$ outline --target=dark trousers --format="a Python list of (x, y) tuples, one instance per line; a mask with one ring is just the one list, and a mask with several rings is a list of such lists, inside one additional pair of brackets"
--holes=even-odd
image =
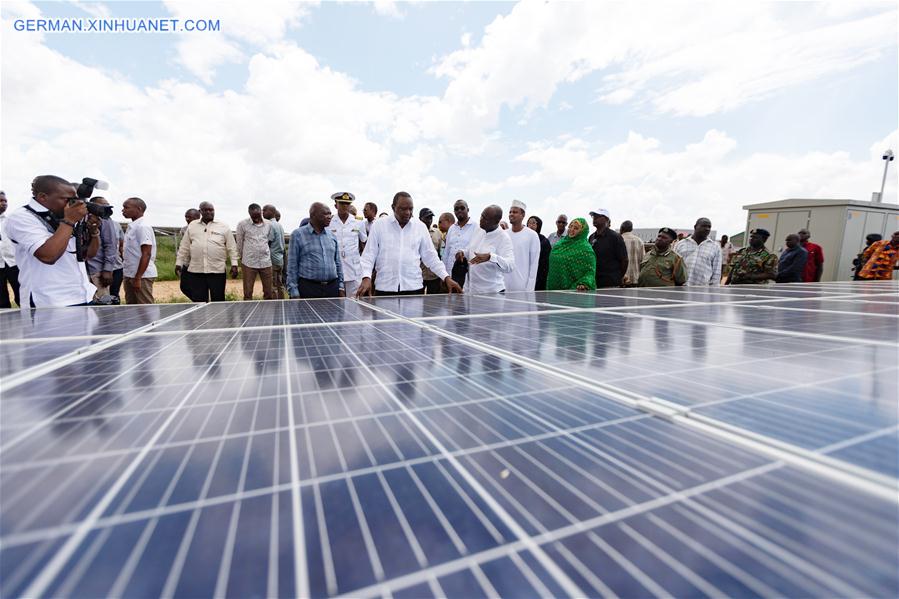
[(17, 306), (20, 306), (20, 295), (18, 277), (19, 270), (17, 266), (7, 266), (0, 269), (0, 308), (11, 308), (9, 292), (7, 284), (13, 289), (14, 299)]
[(182, 268), (180, 279), (179, 287), (181, 291), (188, 299), (192, 299), (191, 292), (191, 288), (190, 284), (192, 273), (190, 273), (185, 269)]
[(385, 291), (375, 290), (375, 296), (398, 296), (419, 295), (423, 294), (425, 288), (420, 288), (420, 289), (408, 291)]
[(109, 294), (116, 297), (119, 297), (119, 295), (123, 279), (123, 269), (117, 269), (112, 272), (113, 276), (112, 282), (109, 288)]
[(464, 284), (469, 270), (469, 264), (467, 260), (457, 260), (454, 264), (450, 273), (451, 277), (459, 286), (464, 288)]
[(225, 295), (226, 273), (190, 273), (189, 280), (190, 299), (195, 302), (221, 301), (225, 301)]
[(442, 292), (442, 281), (438, 278), (434, 278), (436, 279), (425, 280), (424, 283), (427, 294), (438, 294)]
[(337, 279), (324, 283), (302, 278), (298, 278), (297, 284), (299, 296), (304, 299), (319, 298), (334, 298), (338, 297), (339, 291), (339, 283)]

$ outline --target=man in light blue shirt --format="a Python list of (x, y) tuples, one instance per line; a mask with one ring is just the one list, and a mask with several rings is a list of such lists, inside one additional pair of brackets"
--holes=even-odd
[(293, 231), (288, 249), (287, 285), (290, 298), (311, 298), (344, 297), (345, 292), (338, 240), (326, 229), (331, 217), (331, 210), (325, 205), (316, 201), (310, 208), (309, 222)]

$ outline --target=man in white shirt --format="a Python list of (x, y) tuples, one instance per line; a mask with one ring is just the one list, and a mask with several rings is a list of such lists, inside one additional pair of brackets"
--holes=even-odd
[(151, 304), (155, 303), (153, 295), (153, 284), (157, 275), (157, 269), (155, 264), (156, 252), (155, 230), (143, 219), (146, 208), (145, 202), (141, 198), (133, 197), (128, 199), (123, 203), (122, 212), (123, 217), (133, 220), (125, 233), (123, 267), (125, 296), (127, 304)]
[(483, 210), (480, 219), (480, 227), (473, 235), (465, 254), (468, 260), (469, 268), (467, 283), (465, 288), (467, 293), (481, 294), (503, 292), (506, 287), (504, 276), (514, 270), (515, 264), (512, 243), (507, 232), (498, 227), (503, 214), (500, 206), (492, 205)]
[(526, 205), (518, 200), (513, 200), (509, 213), (510, 228), (507, 232), (511, 240), (514, 254), (515, 268), (510, 272), (504, 274), (506, 292), (521, 291), (534, 291), (535, 289), (540, 250), (540, 242), (537, 233), (524, 225)]
[(7, 216), (6, 212), (8, 205), (5, 193), (0, 190), (0, 308), (11, 308), (10, 298), (8, 288), (12, 287), (16, 305), (20, 307), (20, 297), (18, 277), (18, 270), (15, 260), (15, 249), (6, 232), (6, 222)]
[(442, 259), (446, 269), (461, 287), (464, 283), (467, 272), (468, 265), (464, 258), (461, 260), (457, 257), (460, 251), (465, 249), (468, 245), (472, 235), (477, 229), (477, 225), (470, 219), (468, 203), (459, 198), (454, 204), (454, 212), (457, 222), (450, 227), (445, 238), (445, 248)]
[(347, 192), (337, 192), (330, 197), (335, 203), (337, 218), (331, 218), (328, 228), (338, 241), (341, 258), (345, 292), (347, 297), (354, 297), (362, 277), (360, 248), (364, 246), (367, 239), (364, 223), (356, 219), (350, 212), (350, 207), (355, 198), (354, 194)]
[(699, 218), (694, 225), (694, 234), (678, 242), (674, 247), (674, 252), (681, 256), (684, 260), (688, 275), (687, 286), (719, 286), (721, 277), (721, 248), (718, 242), (709, 238), (712, 226), (711, 221), (707, 218)]
[(423, 293), (424, 287), (420, 265), (423, 263), (445, 282), (450, 293), (459, 293), (463, 290), (448, 274), (435, 249), (428, 230), (420, 220), (413, 219), (413, 199), (407, 192), (398, 192), (392, 200), (393, 215), (378, 219), (372, 226), (361, 260), (363, 278), (356, 293), (356, 297), (372, 294), (372, 271), (377, 269), (377, 277), (374, 291), (376, 295), (411, 295)]
[[(87, 304), (92, 300), (95, 290), (88, 277), (85, 265), (77, 260), (75, 239), (73, 234), (76, 224), (87, 216), (86, 203), (76, 196), (76, 187), (64, 179), (51, 175), (37, 176), (32, 183), (33, 200), (27, 205), (11, 213), (6, 223), (6, 231), (15, 247), (15, 260), (20, 270), (19, 277), (23, 307), (55, 307)], [(86, 252), (86, 258), (94, 257), (99, 248), (99, 219), (92, 216), (87, 219), (90, 240)]]

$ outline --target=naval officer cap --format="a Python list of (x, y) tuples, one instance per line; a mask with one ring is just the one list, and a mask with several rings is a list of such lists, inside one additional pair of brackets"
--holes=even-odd
[(352, 203), (355, 199), (354, 193), (346, 192), (338, 192), (331, 195), (331, 199), (339, 203)]

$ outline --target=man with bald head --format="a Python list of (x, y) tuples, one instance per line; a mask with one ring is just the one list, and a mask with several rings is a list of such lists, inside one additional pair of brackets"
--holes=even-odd
[(289, 245), (287, 272), (287, 287), (290, 298), (322, 298), (345, 297), (345, 290), (339, 241), (327, 228), (331, 218), (331, 210), (322, 202), (315, 202), (310, 206), (309, 221), (292, 232)]
[(467, 247), (463, 251), (469, 265), (468, 276), (465, 287), (466, 292), (480, 294), (504, 292), (506, 287), (504, 276), (515, 269), (514, 247), (508, 233), (498, 226), (503, 216), (502, 208), (492, 204), (483, 210), (480, 217), (479, 227), (474, 233)]
[(225, 223), (215, 220), (215, 207), (209, 202), (203, 202), (199, 205), (200, 219), (190, 222), (180, 244), (176, 260), (175, 273), (180, 277), (183, 271), (190, 272), (189, 291), (189, 298), (195, 302), (224, 301), (226, 278), (225, 270), (227, 258), (231, 261), (230, 275), (236, 279), (238, 275), (238, 255), (236, 243), (230, 227)]

